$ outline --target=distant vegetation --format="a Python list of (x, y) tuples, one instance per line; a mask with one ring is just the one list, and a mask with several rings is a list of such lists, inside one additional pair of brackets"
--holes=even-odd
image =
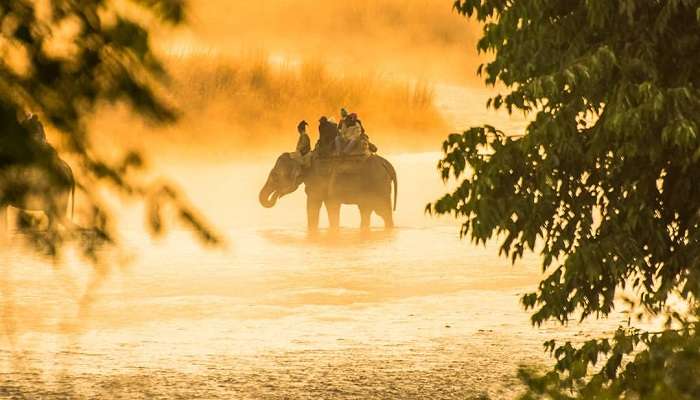
[(188, 3), (188, 25), (174, 30), (161, 30), (153, 37), (163, 51), (171, 55), (164, 62), (173, 79), (167, 94), (184, 114), (177, 124), (166, 127), (147, 126), (128, 117), (126, 112), (111, 110), (102, 113), (94, 123), (95, 132), (101, 132), (109, 140), (148, 148), (155, 145), (181, 157), (186, 150), (194, 156), (202, 152), (212, 156), (212, 148), (223, 157), (252, 155), (280, 151), (294, 145), (296, 124), (302, 118), (307, 120), (315, 133), (317, 119), (322, 114), (337, 116), (340, 107), (345, 106), (359, 113), (370, 135), (382, 151), (436, 150), (435, 140), (450, 129), (436, 107), (433, 83), (475, 82), (476, 67), (486, 58), (468, 50), (475, 44), (480, 30), (479, 25), (462, 18), (450, 8), (450, 1), (416, 0), (360, 0), (352, 1), (278, 0), (240, 1), (211, 0)]
[[(188, 28), (194, 33), (195, 47), (208, 46), (230, 53), (259, 49), (276, 54), (311, 57), (336, 67), (341, 67), (348, 71), (362, 70), (399, 72), (413, 76), (421, 76), (433, 80), (477, 81), (473, 73), (483, 59), (470, 50), (475, 45), (481, 30), (478, 24), (461, 18), (450, 7), (452, 1), (418, 0), (326, 0), (272, 0), (244, 1), (213, 0), (190, 3), (191, 23)], [(164, 41), (182, 41), (187, 42), (187, 38), (169, 34)]]
[(295, 126), (299, 120), (306, 119), (314, 130), (319, 117), (323, 115), (337, 118), (340, 107), (345, 107), (359, 114), (373, 140), (387, 151), (425, 147), (433, 143), (435, 136), (447, 131), (446, 124), (435, 105), (433, 88), (425, 81), (410, 82), (393, 79), (378, 73), (345, 74), (333, 71), (320, 61), (288, 62), (276, 62), (261, 53), (236, 57), (200, 55), (165, 59), (173, 79), (169, 95), (184, 113), (178, 124), (162, 130), (147, 126), (134, 130), (134, 124), (117, 113), (105, 114), (97, 122), (100, 132), (122, 132), (122, 140), (132, 141), (137, 138), (141, 144), (157, 144), (178, 152), (205, 151), (210, 152), (213, 144), (223, 156), (240, 152), (283, 151), (296, 140)]

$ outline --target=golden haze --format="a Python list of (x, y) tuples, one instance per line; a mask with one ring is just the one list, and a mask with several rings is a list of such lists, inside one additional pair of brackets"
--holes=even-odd
[(158, 43), (173, 81), (166, 94), (183, 112), (179, 124), (161, 129), (133, 120), (123, 111), (107, 108), (92, 123), (99, 140), (140, 148), (156, 147), (161, 151), (185, 152), (197, 157), (204, 151), (209, 157), (213, 146), (220, 157), (287, 151), (295, 140), (295, 126), (302, 118), (311, 123), (313, 131), (320, 115), (337, 117), (340, 106), (359, 113), (371, 137), (383, 151), (436, 150), (452, 125), (440, 111), (436, 91), (441, 84), (473, 84), (479, 81), (474, 72), (484, 59), (473, 51), (479, 28), (451, 10), (451, 1), (399, 0), (358, 1), (264, 0), (260, 1), (190, 1), (189, 23), (186, 27), (159, 31), (154, 40)]

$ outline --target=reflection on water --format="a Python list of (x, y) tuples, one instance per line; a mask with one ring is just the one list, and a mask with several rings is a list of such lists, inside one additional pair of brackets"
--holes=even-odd
[(393, 229), (389, 230), (376, 230), (364, 232), (354, 229), (348, 229), (338, 232), (327, 231), (313, 232), (305, 232), (276, 229), (271, 230), (263, 230), (259, 231), (260, 235), (270, 242), (282, 246), (286, 245), (291, 246), (307, 245), (308, 246), (351, 248), (355, 249), (368, 246), (377, 247), (381, 247), (389, 243), (397, 238), (397, 231)]
[(120, 210), (126, 234), (123, 239), (126, 251), (137, 255), (132, 264), (95, 270), (76, 261), (57, 266), (48, 265), (12, 246), (5, 246), (1, 276), (3, 337), (0, 341), (0, 397), (53, 398), (434, 398), (467, 398), (487, 393), (491, 398), (512, 398), (519, 392), (513, 373), (519, 364), (544, 361), (540, 343), (552, 336), (582, 338), (616, 326), (620, 315), (600, 325), (530, 328), (527, 314), (518, 307), (518, 295), (534, 288), (539, 276), (537, 257), (531, 256), (514, 266), (497, 256), (497, 245), (475, 247), (460, 239), (454, 221), (426, 217), (423, 206), (445, 190), (435, 173), (436, 154), (387, 156), (397, 167), (400, 189), (395, 231), (375, 229), (366, 234), (359, 232), (359, 215), (355, 207), (345, 207), (341, 213), (342, 229), (338, 234), (325, 231), (310, 237), (305, 230), (305, 197), (301, 190), (280, 200), (270, 211), (257, 205), (257, 195), (272, 161), (241, 165), (164, 165), (167, 174), (175, 177), (218, 228), (227, 232), (231, 245), (226, 250), (204, 251), (192, 242), (187, 232), (174, 231), (169, 237), (154, 242), (135, 229), (140, 209)]

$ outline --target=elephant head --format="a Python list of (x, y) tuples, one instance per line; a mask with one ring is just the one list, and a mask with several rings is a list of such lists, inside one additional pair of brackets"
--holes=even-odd
[(293, 192), (300, 186), (303, 181), (302, 170), (302, 166), (300, 162), (293, 159), (289, 153), (283, 153), (277, 160), (275, 165), (271, 171), (265, 184), (259, 194), (259, 201), (263, 207), (270, 208), (276, 204), (277, 199), (285, 195)]

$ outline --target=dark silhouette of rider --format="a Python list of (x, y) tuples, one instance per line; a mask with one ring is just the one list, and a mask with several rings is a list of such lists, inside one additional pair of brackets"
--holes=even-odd
[(337, 124), (329, 120), (326, 116), (322, 116), (319, 121), (319, 139), (315, 148), (319, 157), (328, 157), (332, 155), (334, 151), (335, 143), (337, 137), (339, 133), (338, 126)]
[(299, 133), (299, 137), (297, 142), (296, 151), (302, 156), (306, 156), (311, 150), (311, 141), (309, 136), (306, 131), (308, 124), (304, 119), (298, 124), (297, 129)]

